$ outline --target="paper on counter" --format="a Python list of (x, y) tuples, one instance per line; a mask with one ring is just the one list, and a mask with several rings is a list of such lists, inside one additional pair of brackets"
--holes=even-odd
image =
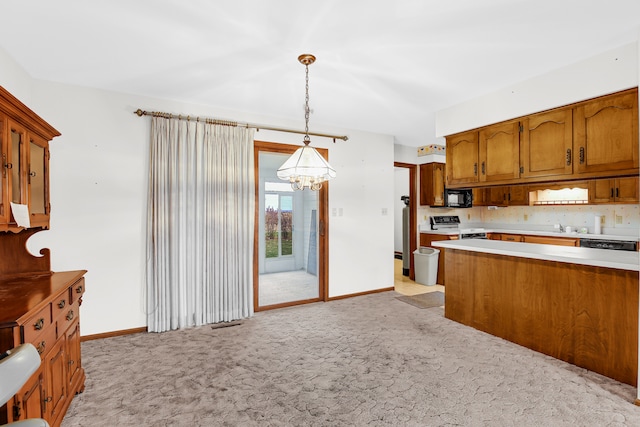
[(17, 225), (21, 227), (30, 228), (30, 216), (28, 206), (24, 204), (17, 204), (12, 202), (10, 203), (13, 216), (16, 221)]

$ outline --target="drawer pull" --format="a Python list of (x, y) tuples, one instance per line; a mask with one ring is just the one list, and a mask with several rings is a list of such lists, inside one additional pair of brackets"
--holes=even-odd
[(40, 355), (41, 355), (44, 353), (46, 345), (46, 343), (45, 341), (41, 341), (37, 346), (37, 350)]
[(70, 310), (66, 316), (66, 319), (70, 321), (71, 320), (74, 318), (74, 314), (73, 310)]
[(40, 318), (35, 324), (34, 322), (34, 328), (35, 330), (39, 330), (43, 329), (44, 325), (44, 318)]
[(61, 309), (65, 307), (66, 303), (66, 300), (62, 299), (64, 300), (60, 300), (59, 304), (58, 302), (58, 307)]
[(76, 293), (82, 293), (83, 291), (83, 287), (84, 286), (80, 285), (76, 288)]

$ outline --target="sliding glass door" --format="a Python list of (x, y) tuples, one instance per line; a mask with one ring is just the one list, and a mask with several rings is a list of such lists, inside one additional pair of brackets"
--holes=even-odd
[[(257, 272), (254, 276), (256, 282), (254, 286), (254, 308), (258, 311), (265, 308), (272, 308), (308, 302), (318, 301), (324, 298), (324, 269), (319, 268), (326, 261), (321, 258), (320, 246), (326, 236), (320, 234), (321, 212), (322, 192), (306, 190), (302, 191), (294, 191), (289, 183), (276, 178), (276, 171), (297, 146), (269, 144), (267, 149), (256, 141), (256, 163), (257, 179), (256, 203), (257, 211), (256, 232), (257, 242), (256, 261)], [(282, 152), (273, 150), (287, 150)]]

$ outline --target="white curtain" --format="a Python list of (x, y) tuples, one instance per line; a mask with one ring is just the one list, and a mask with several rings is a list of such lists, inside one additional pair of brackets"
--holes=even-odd
[(158, 332), (250, 317), (253, 313), (253, 260), (254, 202), (253, 129), (215, 125), (201, 122), (152, 117), (149, 184), (147, 215), (147, 263), (146, 270), (148, 331)]

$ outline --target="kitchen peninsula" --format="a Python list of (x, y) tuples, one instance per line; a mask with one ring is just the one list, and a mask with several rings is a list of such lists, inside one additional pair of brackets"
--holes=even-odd
[[(640, 258), (638, 252), (609, 251), (598, 249), (488, 240), (471, 239), (433, 242), (433, 246), (444, 248), (446, 277), (445, 317), (562, 360), (634, 386), (638, 385), (638, 327)], [(640, 403), (640, 395), (635, 403)]]

